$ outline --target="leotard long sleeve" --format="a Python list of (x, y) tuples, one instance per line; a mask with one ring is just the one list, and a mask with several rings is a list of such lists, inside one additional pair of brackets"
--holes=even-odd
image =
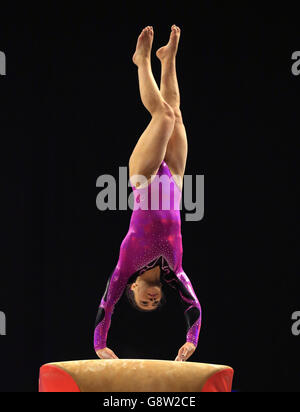
[(121, 297), (132, 275), (139, 275), (156, 266), (160, 266), (161, 272), (161, 280), (178, 291), (184, 308), (184, 313), (187, 325), (186, 341), (192, 343), (197, 347), (201, 323), (201, 307), (191, 283), (182, 266), (182, 256), (183, 252), (182, 245), (180, 210), (181, 191), (175, 182), (167, 164), (163, 161), (153, 180), (145, 187), (141, 186), (137, 188), (132, 185), (134, 197), (134, 208), (132, 212), (128, 233), (121, 244), (118, 262), (107, 283), (106, 289), (99, 307), (94, 335), (94, 347), (96, 351), (105, 348), (112, 315), (116, 304)]

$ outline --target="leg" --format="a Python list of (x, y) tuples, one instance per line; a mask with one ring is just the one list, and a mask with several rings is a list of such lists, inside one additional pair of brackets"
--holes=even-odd
[(180, 29), (173, 24), (169, 42), (169, 43), (157, 51), (157, 57), (160, 59), (162, 67), (161, 76), (161, 95), (172, 108), (175, 115), (175, 123), (173, 132), (168, 142), (165, 158), (165, 160), (173, 174), (178, 175), (183, 179), (186, 164), (187, 152), (187, 136), (180, 109), (180, 95), (177, 78), (176, 69), (176, 57), (180, 35)]
[(142, 32), (138, 39), (136, 52), (133, 57), (134, 62), (138, 68), (138, 76), (141, 99), (145, 107), (151, 114), (152, 118), (148, 126), (138, 141), (130, 158), (129, 165), (129, 169), (130, 177), (137, 174), (142, 175), (149, 179), (151, 175), (156, 173), (165, 156), (167, 145), (173, 131), (175, 119), (173, 110), (163, 98), (153, 76), (151, 66), (151, 50), (153, 39), (153, 28), (147, 27)]

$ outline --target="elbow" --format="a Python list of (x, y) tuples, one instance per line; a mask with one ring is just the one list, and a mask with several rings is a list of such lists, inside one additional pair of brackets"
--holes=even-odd
[(201, 308), (200, 304), (198, 305), (192, 306), (185, 312), (185, 316), (187, 321), (188, 327), (189, 328), (193, 325), (198, 321), (201, 320), (202, 315)]

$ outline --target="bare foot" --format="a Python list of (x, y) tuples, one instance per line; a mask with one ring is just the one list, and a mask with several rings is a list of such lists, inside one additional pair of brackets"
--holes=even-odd
[(167, 45), (157, 50), (156, 54), (157, 56), (161, 61), (166, 59), (167, 58), (175, 58), (175, 57), (177, 53), (178, 45), (180, 37), (181, 32), (180, 28), (175, 25), (173, 25), (171, 29), (171, 32), (169, 41)]
[(151, 26), (146, 26), (148, 27), (144, 28), (138, 38), (136, 49), (136, 50), (133, 56), (133, 61), (137, 66), (146, 60), (150, 60), (152, 46), (154, 34), (153, 27)]

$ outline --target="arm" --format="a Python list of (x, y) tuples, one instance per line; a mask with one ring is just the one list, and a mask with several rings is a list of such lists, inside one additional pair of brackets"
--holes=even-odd
[(122, 295), (126, 286), (127, 282), (127, 278), (122, 277), (119, 269), (118, 265), (110, 277), (107, 283), (106, 289), (102, 298), (99, 308), (96, 320), (94, 336), (94, 347), (96, 352), (106, 347), (107, 336), (108, 332), (111, 322), (111, 317), (113, 313), (115, 305), (118, 301)]
[(177, 274), (178, 284), (178, 289), (181, 300), (185, 309), (184, 313), (186, 321), (187, 326), (187, 330), (186, 341), (192, 343), (196, 348), (198, 344), (199, 335), (201, 326), (202, 313), (200, 304), (195, 293), (191, 282), (185, 273), (182, 271)]
[[(181, 347), (178, 353), (176, 360), (185, 360), (190, 357), (197, 347), (201, 325), (201, 321), (202, 315), (201, 307), (193, 288), (191, 283), (189, 279), (183, 270), (182, 270), (176, 274), (170, 274), (165, 277), (165, 281), (172, 287), (177, 290), (181, 299), (184, 309), (184, 313), (186, 321), (187, 327), (186, 344)], [(185, 354), (184, 358), (181, 357)]]

